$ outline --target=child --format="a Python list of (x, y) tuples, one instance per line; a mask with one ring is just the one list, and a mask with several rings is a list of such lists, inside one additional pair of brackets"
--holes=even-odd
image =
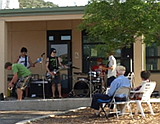
[[(135, 91), (139, 91), (143, 85), (147, 83), (148, 82), (150, 82), (149, 78), (150, 76), (150, 71), (141, 71), (141, 77), (143, 81), (140, 86), (137, 87), (131, 90)], [(134, 100), (132, 99), (137, 100), (141, 100), (142, 94), (143, 93), (136, 93), (132, 94), (131, 92), (131, 94), (130, 99)]]

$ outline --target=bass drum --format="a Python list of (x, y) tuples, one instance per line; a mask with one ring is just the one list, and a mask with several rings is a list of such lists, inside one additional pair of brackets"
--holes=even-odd
[(80, 80), (74, 84), (73, 91), (75, 96), (80, 97), (84, 97), (89, 96), (89, 82), (86, 80)]

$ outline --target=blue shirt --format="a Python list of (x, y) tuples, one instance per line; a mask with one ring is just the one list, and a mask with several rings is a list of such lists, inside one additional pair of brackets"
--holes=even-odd
[[(115, 79), (111, 84), (110, 89), (107, 95), (111, 97), (112, 96), (113, 96), (116, 90), (121, 87), (130, 87), (130, 80), (123, 75), (121, 75)], [(120, 96), (118, 97), (122, 97), (124, 96)]]

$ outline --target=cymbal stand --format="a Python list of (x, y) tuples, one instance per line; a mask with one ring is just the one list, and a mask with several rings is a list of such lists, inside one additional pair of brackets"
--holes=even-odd
[(41, 56), (41, 65), (42, 75), (43, 87), (43, 99), (45, 99), (45, 88), (44, 84), (45, 82), (44, 71), (44, 67), (43, 62), (44, 64), (43, 60), (44, 62), (43, 57), (44, 53), (45, 54), (44, 52)]

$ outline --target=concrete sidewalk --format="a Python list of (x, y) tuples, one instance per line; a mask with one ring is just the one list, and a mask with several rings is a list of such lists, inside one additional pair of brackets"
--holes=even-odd
[[(90, 105), (91, 101), (90, 100), (92, 99), (88, 98), (67, 98), (63, 99), (53, 99), (47, 100), (49, 99), (43, 100), (38, 100), (40, 99), (34, 100), (27, 100), (19, 101), (15, 100), (11, 101), (1, 101), (0, 104), (1, 111), (0, 112), (0, 124), (27, 124), (27, 122), (34, 121), (40, 119), (49, 117), (60, 114), (64, 114), (64, 113), (77, 110), (77, 109), (74, 108), (82, 109)], [(153, 98), (152, 100), (151, 98), (151, 103), (160, 103), (160, 98)], [(36, 108), (32, 110), (30, 110), (34, 107)], [(45, 107), (44, 108), (40, 108), (38, 107), (43, 107), (41, 106)], [(32, 106), (33, 107), (27, 107), (31, 105)], [(56, 111), (57, 106), (60, 109), (57, 109)], [(44, 105), (44, 101), (46, 105), (44, 106), (43, 105)], [(18, 108), (16, 107), (19, 105), (20, 105)], [(53, 107), (56, 107), (56, 108), (53, 109)], [(32, 103), (35, 102), (35, 104)], [(30, 109), (28, 110), (27, 110), (28, 108)], [(71, 105), (66, 105), (69, 104)], [(7, 108), (2, 108), (5, 107)], [(83, 107), (82, 105), (83, 103)], [(60, 108), (61, 106), (61, 110)], [(60, 103), (62, 104), (59, 104)], [(12, 109), (14, 110), (11, 110)]]
[(23, 124), (32, 120), (41, 119), (39, 118), (44, 118), (52, 116), (59, 114), (63, 114), (65, 111), (65, 113), (73, 109), (85, 106), (90, 106), (91, 100), (90, 98), (71, 98), (53, 99), (38, 99), (28, 98), (21, 101), (19, 101), (14, 98), (14, 99), (11, 98), (3, 101), (0, 101), (0, 124)]
[(30, 120), (35, 119), (37, 118), (46, 116), (56, 114), (62, 113), (62, 111), (0, 111), (0, 124), (23, 124), (24, 122), (28, 122)]

